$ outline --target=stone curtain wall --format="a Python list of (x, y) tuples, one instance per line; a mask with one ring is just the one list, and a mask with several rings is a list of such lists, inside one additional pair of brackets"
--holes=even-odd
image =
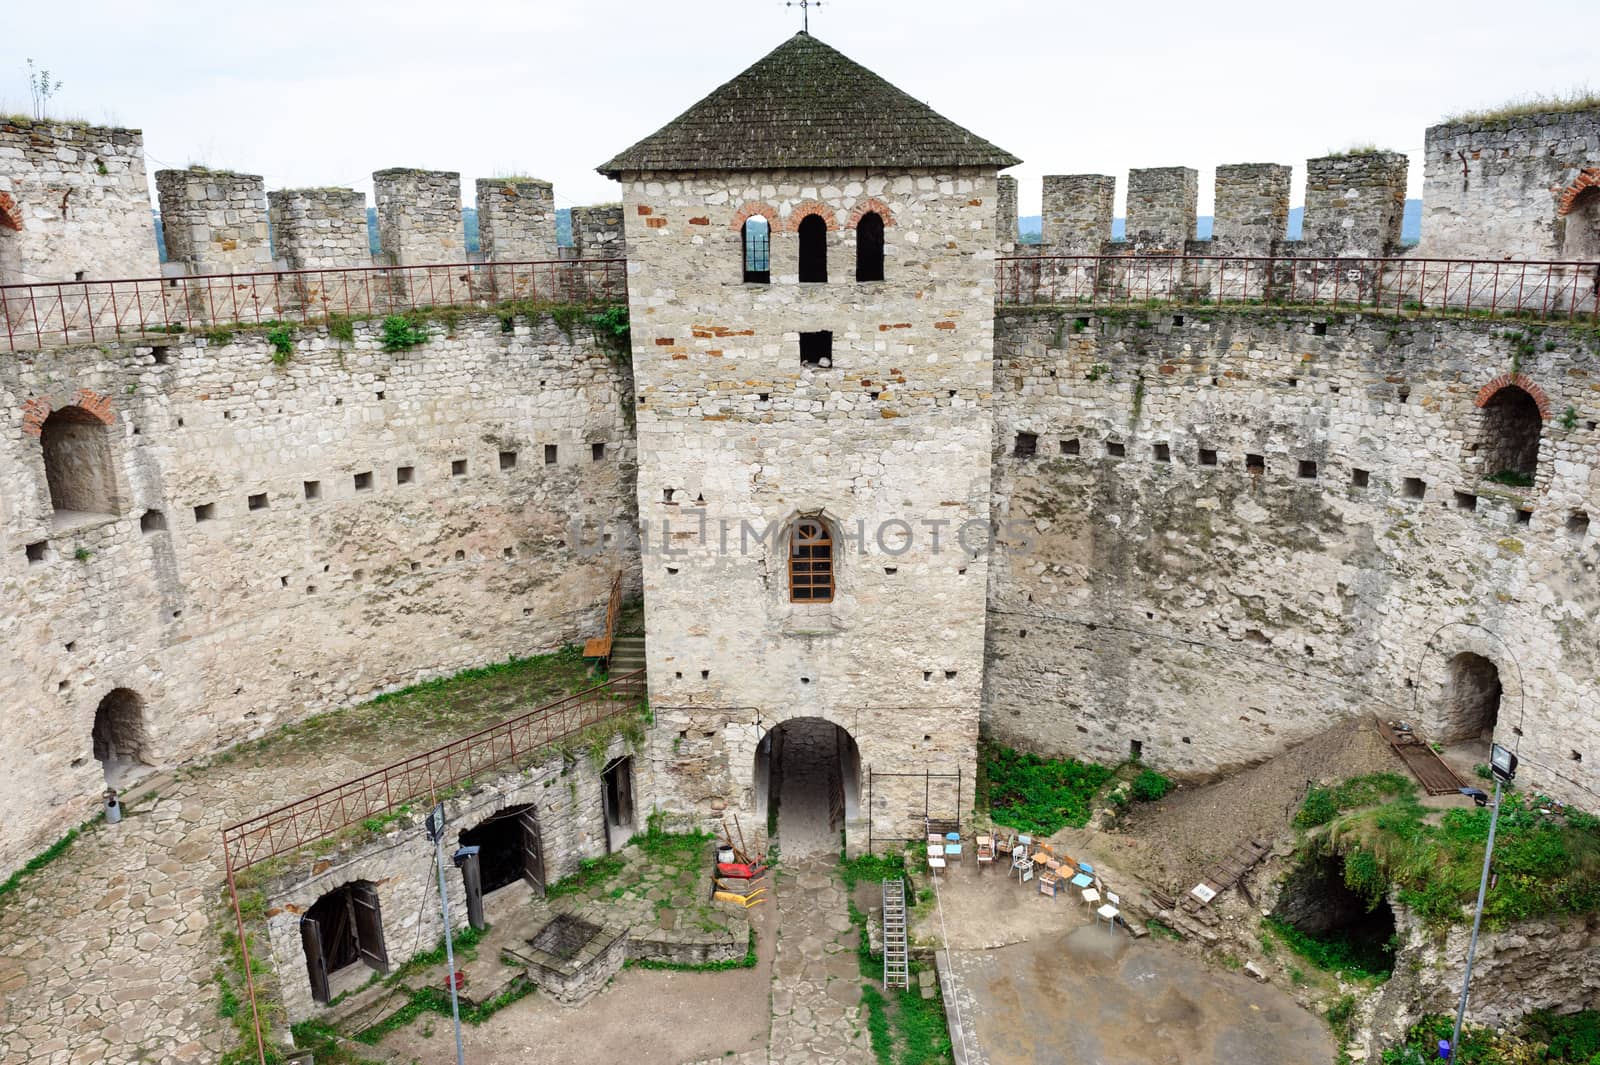
[[(0, 869), (10, 870), (94, 812), (103, 783), (90, 743), (96, 704), (112, 688), (127, 687), (143, 698), (156, 763), (166, 767), (294, 720), (428, 677), (558, 647), (598, 632), (614, 575), (638, 563), (617, 555), (578, 557), (570, 521), (617, 524), (635, 511), (629, 376), (581, 329), (568, 336), (548, 317), (505, 333), (495, 315), (468, 315), (446, 337), (435, 323), (429, 344), (391, 355), (378, 347), (376, 323), (358, 323), (354, 344), (340, 344), (320, 329), (299, 330), (290, 362), (277, 369), (262, 333), (240, 333), (225, 343), (184, 336), (165, 346), (62, 349), (38, 364), (15, 359), (0, 365), (0, 396), (10, 414), (0, 458), (0, 592), (11, 605), (2, 624), (9, 667), (0, 678), (0, 703), (10, 741), (0, 753), (0, 806), (10, 827), (0, 843)], [(54, 530), (38, 430), (41, 414), (78, 402), (104, 411), (119, 510), (66, 531)]]
[(1015, 177), (1008, 175), (999, 175), (997, 179), (997, 214), (996, 229), (997, 251), (1003, 254), (1013, 253), (1018, 242), (1018, 208), (1017, 203), (1018, 189)]
[(5, 212), (16, 225), (1, 225), (0, 284), (156, 277), (160, 273), (140, 131), (59, 123), (31, 123), (0, 119), (0, 193), (14, 205)]
[[(1495, 738), (1520, 745), (1526, 786), (1593, 808), (1600, 799), (1594, 768), (1600, 743), (1600, 637), (1593, 620), (1600, 596), (1593, 579), (1600, 541), (1590, 521), (1600, 510), (1600, 354), (1585, 331), (1546, 328), (1537, 352), (1521, 356), (1521, 380), (1548, 396), (1535, 486), (1528, 490), (1487, 483), (1484, 388), (1513, 367), (1513, 345), (1490, 323), (1146, 311), (1109, 315), (1018, 312), (998, 318), (993, 510), (997, 522), (1021, 522), (1033, 545), (1010, 540), (991, 576), (985, 730), (1002, 742), (1103, 761), (1126, 758), (1137, 740), (1148, 763), (1179, 776), (1204, 776), (1257, 761), (1354, 713), (1385, 713), (1436, 728), (1444, 718), (1451, 658), (1468, 651), (1493, 661), (1505, 688)], [(1037, 434), (1038, 458), (1013, 456), (1018, 432)]]
[(466, 258), (459, 173), (396, 168), (377, 171), (372, 175), (379, 232), (379, 250), (389, 265), (406, 266), (464, 262)]
[(263, 177), (191, 166), (185, 170), (161, 170), (155, 176), (169, 262), (184, 264), (195, 275), (270, 271), (274, 268)]
[[(281, 1000), (292, 1024), (322, 1011), (312, 998), (300, 928), (301, 916), (323, 895), (353, 881), (368, 881), (376, 887), (386, 948), (391, 970), (421, 951), (433, 950), (442, 939), (443, 927), (434, 865), (435, 849), (423, 829), (418, 814), (415, 822), (401, 821), (381, 838), (330, 859), (320, 855), (284, 872), (263, 888), (267, 901), (268, 950), (277, 975)], [(463, 796), (446, 801), (446, 861), (459, 844), (460, 832), (474, 827), (503, 808), (532, 804), (536, 809), (547, 885), (578, 871), (580, 862), (607, 854), (601, 775), (587, 754), (570, 762), (555, 753), (525, 769), (503, 774)], [(445, 872), (452, 924), (457, 933), (467, 927), (466, 897), (461, 871), (450, 865)], [(651, 807), (649, 781), (639, 773), (635, 758), (634, 796), (637, 810)], [(621, 737), (611, 740), (601, 764), (633, 753)], [(485, 896), (485, 907), (494, 910), (496, 895)], [(528, 891), (519, 883), (504, 889), (512, 893)]]
[(372, 265), (366, 210), (365, 194), (350, 189), (323, 188), (275, 190), (268, 194), (270, 222), (277, 255), (290, 270), (329, 270)]
[(1573, 184), (1585, 167), (1600, 167), (1600, 111), (1528, 115), (1499, 121), (1441, 124), (1426, 130), (1422, 242), (1417, 254), (1498, 259), (1547, 259), (1564, 257), (1565, 217), (1558, 212), (1562, 191)]
[[(888, 176), (848, 171), (716, 176), (644, 175), (623, 181), (638, 403), (640, 514), (656, 532), (670, 519), (675, 557), (647, 553), (644, 566), (651, 700), (658, 722), (651, 751), (668, 807), (708, 818), (738, 810), (748, 833), (766, 821), (754, 798), (756, 745), (768, 729), (789, 718), (820, 718), (843, 726), (857, 742), (864, 771), (961, 771), (971, 781), (978, 721), (987, 560), (960, 549), (954, 534), (963, 521), (987, 522), (996, 190), (994, 174), (975, 171)], [(789, 603), (785, 543), (739, 547), (742, 520), (758, 529), (818, 511), (835, 529), (837, 593), (831, 605)], [(856, 283), (853, 217), (871, 205), (887, 214), (884, 282)], [(740, 227), (756, 212), (772, 216), (771, 284), (743, 284)], [(875, 791), (877, 824), (919, 835), (923, 782)], [(827, 223), (828, 282), (799, 285), (797, 225), (813, 213)], [(832, 367), (801, 366), (800, 332), (832, 331)], [(866, 844), (860, 821), (846, 825), (852, 849)], [(943, 522), (937, 551), (924, 521)], [(693, 538), (702, 508), (709, 532), (702, 542)], [(717, 531), (724, 520), (731, 530), (725, 553)]]

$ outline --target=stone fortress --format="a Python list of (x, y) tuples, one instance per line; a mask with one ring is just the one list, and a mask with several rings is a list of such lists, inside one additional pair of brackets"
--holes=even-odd
[[(561, 646), (600, 631), (613, 578), (643, 596), (652, 726), (630, 787), (638, 807), (759, 825), (784, 771), (822, 774), (829, 823), (855, 852), (970, 810), (978, 737), (1048, 753), (1115, 762), (1133, 755), (1178, 778), (1202, 779), (1257, 762), (1356, 714), (1406, 717), (1442, 743), (1498, 741), (1519, 749), (1526, 786), (1591, 809), (1600, 804), (1600, 530), (1600, 340), (1594, 317), (1535, 325), (1462, 314), (1396, 315), (1327, 308), (1054, 306), (1007, 297), (1004, 271), (1017, 255), (1015, 160), (803, 33), (601, 170), (621, 183), (620, 205), (573, 209), (574, 248), (557, 248), (551, 185), (522, 177), (477, 182), (483, 257), (491, 263), (626, 259), (631, 361), (543, 314), (499, 318), (481, 288), (421, 347), (385, 351), (375, 321), (301, 327), (287, 362), (260, 329), (209, 329), (14, 349), (0, 367), (0, 573), (6, 597), (0, 872), (9, 872), (95, 810), (102, 788), (416, 681)], [(1422, 245), (1399, 246), (1409, 159), (1380, 151), (1308, 160), (1303, 239), (1285, 239), (1293, 170), (1277, 163), (1218, 167), (1213, 237), (1196, 241), (1197, 171), (1173, 166), (1128, 174), (1126, 241), (1111, 241), (1115, 178), (1067, 174), (1044, 178), (1044, 256), (1343, 258), (1358, 282), (1376, 259), (1570, 262), (1574, 285), (1600, 286), (1600, 112), (1439, 125), (1427, 131)], [(349, 189), (265, 190), (261, 177), (194, 168), (155, 175), (170, 263), (158, 263), (139, 132), (9, 120), (0, 126), (0, 311), (14, 335), (24, 287), (371, 268), (364, 196)], [(389, 168), (373, 174), (383, 266), (465, 265), (459, 174)], [(639, 523), (645, 536), (584, 553), (574, 535)], [(812, 86), (803, 117), (784, 101), (797, 78)], [(762, 138), (732, 135), (759, 114)], [(292, 967), (292, 931), (273, 948)]]

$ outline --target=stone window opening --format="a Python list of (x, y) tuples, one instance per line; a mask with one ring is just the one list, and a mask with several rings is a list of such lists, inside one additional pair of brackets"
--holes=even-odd
[(144, 512), (140, 519), (140, 528), (142, 533), (150, 533), (167, 530), (167, 524), (164, 513), (160, 510), (152, 509)]
[(1584, 511), (1575, 511), (1570, 515), (1566, 524), (1567, 533), (1574, 539), (1581, 540), (1587, 535), (1590, 527), (1590, 519), (1588, 513)]
[(856, 282), (884, 281), (884, 221), (882, 216), (874, 211), (868, 211), (861, 216), (856, 228), (857, 253)]
[(771, 227), (767, 219), (758, 214), (747, 219), (741, 227), (742, 273), (743, 282), (749, 284), (770, 284), (770, 241)]
[(1154, 461), (1166, 463), (1171, 461), (1171, 456), (1170, 445), (1163, 443), (1157, 443), (1152, 446), (1152, 453)]
[(1514, 384), (1499, 389), (1482, 407), (1477, 447), (1482, 456), (1482, 469), (1489, 480), (1515, 487), (1531, 487), (1535, 481), (1543, 421), (1538, 403), (1530, 393)]
[(362, 965), (381, 973), (389, 968), (382, 927), (380, 902), (375, 887), (370, 881), (355, 881), (343, 885), (321, 896), (302, 916), (300, 926), (312, 997), (317, 1003), (328, 1004), (336, 995), (334, 989), (337, 985), (340, 992), (356, 987), (364, 978), (361, 974)]
[(1205, 448), (1199, 448), (1199, 464), (1205, 466), (1216, 466), (1218, 463), (1218, 454), (1215, 449)]
[(74, 405), (52, 412), (42, 425), (40, 436), (46, 479), (56, 529), (116, 513), (117, 499), (109, 436), (106, 423), (82, 407)]
[(1108, 457), (1117, 458), (1121, 458), (1125, 456), (1126, 452), (1125, 444), (1119, 441), (1106, 441), (1106, 452)]
[(1450, 660), (1445, 702), (1435, 734), (1439, 743), (1492, 740), (1497, 722), (1503, 691), (1499, 671), (1489, 659), (1471, 652), (1462, 652)]
[(799, 518), (792, 526), (789, 539), (789, 600), (793, 603), (830, 603), (834, 597), (834, 541), (828, 524), (821, 518), (813, 515)]
[(1580, 192), (1572, 200), (1565, 213), (1565, 223), (1562, 244), (1562, 256), (1567, 259), (1585, 261), (1600, 259), (1600, 185), (1592, 185)]
[(802, 364), (822, 368), (832, 367), (832, 341), (833, 335), (831, 331), (816, 331), (814, 332), (801, 332), (799, 336), (800, 358)]
[(1370, 482), (1370, 471), (1359, 468), (1353, 468), (1351, 478), (1351, 486), (1358, 488), (1365, 488), (1369, 486)]
[(94, 756), (101, 763), (107, 785), (120, 788), (152, 766), (143, 700), (138, 694), (127, 688), (116, 688), (106, 694), (100, 701), (96, 709), (91, 735)]
[(1064, 456), (1075, 456), (1080, 454), (1081, 448), (1080, 442), (1078, 438), (1073, 438), (1069, 439), (1063, 439), (1060, 443), (1060, 453)]
[(1425, 498), (1427, 485), (1421, 478), (1407, 477), (1402, 480), (1402, 494), (1406, 499), (1421, 500)]
[(315, 500), (319, 498), (321, 489), (320, 481), (303, 481), (303, 489), (305, 500)]
[(802, 283), (827, 283), (827, 223), (819, 214), (809, 214), (797, 225), (798, 243), (798, 280)]
[(1017, 432), (1012, 456), (1020, 458), (1033, 458), (1037, 453), (1037, 434), (1029, 432)]

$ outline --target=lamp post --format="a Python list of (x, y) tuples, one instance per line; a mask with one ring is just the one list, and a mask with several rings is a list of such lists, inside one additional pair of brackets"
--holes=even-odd
[(449, 915), (442, 843), (445, 827), (444, 803), (436, 805), (426, 818), (425, 826), (427, 834), (436, 847), (438, 875), (443, 922), (455, 1039), (457, 1065), (464, 1065), (464, 1055), (460, 1023), (457, 982), (453, 954), (452, 932)]
[(1490, 767), (1495, 780), (1495, 791), (1472, 933), (1467, 956), (1461, 996), (1450, 1042), (1439, 1049), (1441, 1058), (1453, 1058), (1455, 1050), (1459, 1047), (1460, 1035), (1467, 1006), (1474, 956), (1479, 934), (1495, 839), (1503, 787), (1514, 779), (1518, 761), (1514, 752), (1497, 744), (1492, 744)]

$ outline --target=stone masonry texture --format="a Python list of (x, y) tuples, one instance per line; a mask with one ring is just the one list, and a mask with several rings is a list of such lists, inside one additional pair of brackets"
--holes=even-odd
[(1198, 195), (1198, 172), (1192, 168), (1167, 167), (1129, 170), (1126, 224), (1126, 239), (1141, 248), (1162, 249), (1181, 252), (1186, 242), (1195, 238)]
[(400, 168), (373, 172), (374, 196), (378, 222), (380, 253), (391, 266), (413, 266), (463, 262), (466, 258), (459, 173)]
[(10, 284), (156, 277), (160, 274), (140, 130), (6, 119), (0, 121), (0, 192), (11, 205), (6, 212), (14, 223), (0, 228), (0, 284)]
[(1042, 242), (1051, 254), (1098, 254), (1103, 243), (1111, 239), (1114, 212), (1115, 178), (1108, 175), (1046, 175), (1043, 180)]
[(476, 199), (481, 251), (487, 260), (505, 262), (551, 260), (557, 258), (556, 212), (553, 187), (550, 183), (530, 178), (484, 178), (476, 182)]
[[(1205, 776), (1254, 763), (1355, 713), (1397, 715), (1436, 732), (1451, 714), (1451, 660), (1468, 652), (1492, 662), (1504, 689), (1494, 739), (1519, 746), (1526, 785), (1591, 809), (1600, 797), (1590, 752), (1600, 743), (1600, 639), (1593, 622), (1600, 599), (1591, 576), (1600, 542), (1588, 519), (1600, 509), (1600, 360), (1586, 330), (1550, 329), (1512, 380), (1513, 347), (1493, 323), (1238, 313), (1185, 313), (1181, 325), (1136, 314), (1093, 314), (1082, 331), (1068, 317), (1002, 312), (997, 327), (994, 518), (1015, 531), (992, 565), (984, 727), (996, 740), (1099, 761), (1121, 760), (1138, 740), (1144, 761), (1176, 776)], [(1536, 419), (1537, 469), (1530, 489), (1487, 482), (1498, 430), (1482, 394), (1517, 381), (1572, 417)], [(1036, 458), (1013, 455), (1019, 432), (1036, 434)]]
[(290, 270), (319, 270), (371, 266), (365, 195), (347, 188), (275, 190), (268, 194), (269, 215), (276, 253)]
[(1264, 255), (1271, 251), (1274, 242), (1285, 239), (1290, 203), (1292, 167), (1275, 164), (1227, 164), (1216, 168), (1214, 217), (1212, 238), (1220, 251)]
[[(315, 326), (296, 332), (292, 358), (278, 368), (263, 332), (174, 337), (170, 344), (58, 350), (44, 362), (9, 360), (0, 365), (0, 397), (10, 422), (0, 460), (4, 542), (0, 587), (11, 606), (0, 622), (12, 666), (0, 678), (0, 702), (32, 723), (0, 751), (5, 819), (0, 867), (13, 868), (94, 812), (103, 783), (90, 738), (98, 704), (112, 689), (129, 689), (142, 701), (149, 762), (168, 767), (305, 716), (432, 676), (551, 649), (593, 633), (621, 562), (611, 556), (576, 557), (570, 543), (572, 521), (618, 524), (633, 514), (632, 435), (624, 413), (632, 382), (586, 331), (568, 337), (549, 317), (503, 323), (493, 315), (470, 315), (408, 352), (383, 352), (375, 323), (360, 323), (350, 344)], [(42, 411), (104, 406), (109, 423), (86, 426), (102, 439), (114, 503), (107, 514), (53, 515), (41, 438), (25, 428)]]
[(191, 167), (185, 170), (161, 170), (155, 175), (169, 262), (182, 263), (195, 275), (272, 270), (272, 261), (264, 181), (261, 176)]
[(1385, 151), (1369, 151), (1308, 160), (1305, 205), (1302, 238), (1308, 254), (1322, 256), (1377, 257), (1392, 253), (1399, 245), (1404, 205), (1408, 163), (1405, 154)]
[[(623, 180), (638, 407), (640, 515), (676, 552), (647, 554), (643, 566), (652, 706), (662, 727), (651, 737), (664, 803), (711, 820), (731, 808), (759, 826), (757, 743), (768, 730), (792, 718), (820, 718), (843, 727), (859, 748), (859, 773), (929, 769), (972, 776), (983, 665), (984, 535), (967, 551), (955, 538), (963, 523), (987, 524), (996, 187), (993, 172), (960, 169), (891, 175), (852, 170), (723, 174), (629, 174)], [(817, 515), (835, 532), (837, 589), (832, 603), (792, 603), (788, 593), (786, 535), (741, 543), (742, 522), (769, 529), (802, 515)], [(877, 779), (870, 811), (845, 809), (848, 845), (864, 847), (871, 817), (875, 837), (920, 835), (925, 783)], [(885, 281), (856, 283), (854, 217), (867, 208), (885, 214)], [(770, 284), (743, 283), (740, 226), (757, 211), (774, 217)], [(799, 284), (798, 226), (809, 215), (824, 220), (828, 282)], [(831, 366), (802, 364), (801, 333), (831, 332)], [(693, 536), (703, 514), (709, 534)]]

